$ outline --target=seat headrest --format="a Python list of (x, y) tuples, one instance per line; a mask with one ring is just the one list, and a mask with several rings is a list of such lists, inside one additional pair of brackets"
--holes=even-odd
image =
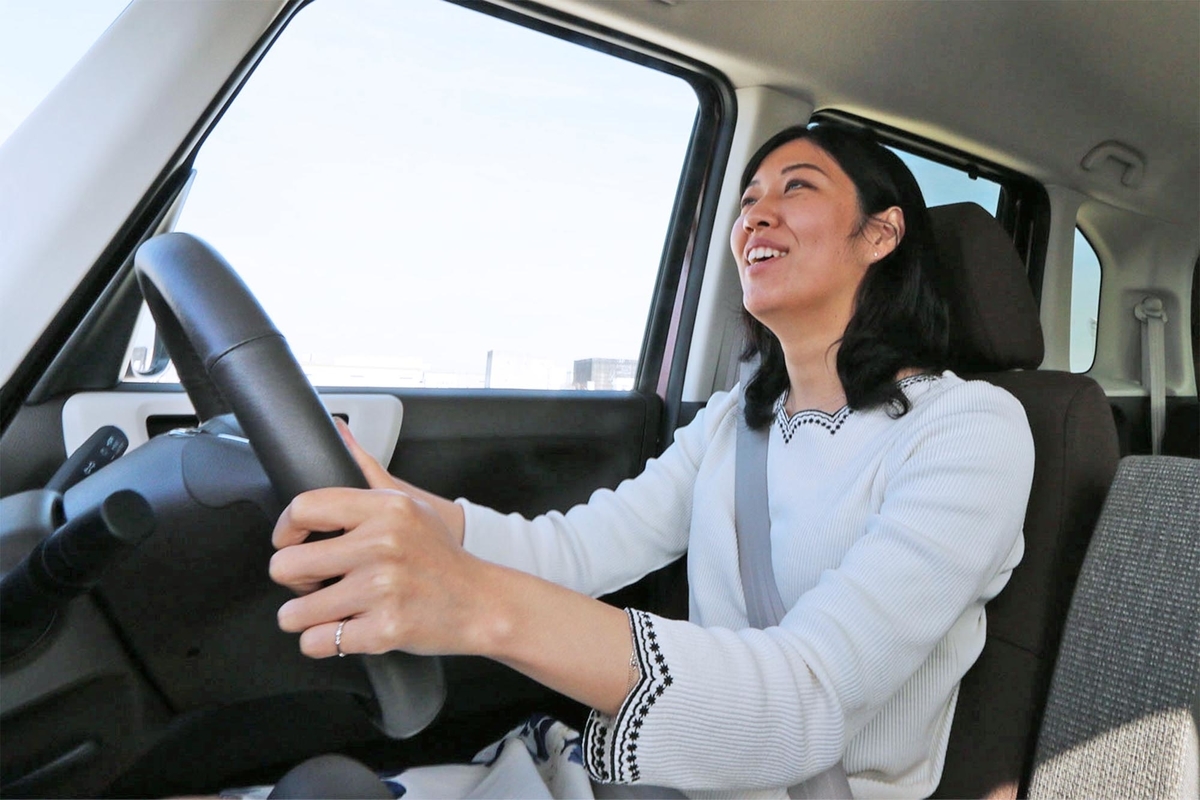
[(997, 220), (975, 203), (960, 203), (929, 208), (935, 243), (946, 279), (946, 296), (950, 312), (951, 368), (962, 373), (1001, 371), (1017, 368), (1034, 369), (1043, 361), (1044, 347), (1038, 309), (1031, 290), (1025, 268), (1010, 237)]

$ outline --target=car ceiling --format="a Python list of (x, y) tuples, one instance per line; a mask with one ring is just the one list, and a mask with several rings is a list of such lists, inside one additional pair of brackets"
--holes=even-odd
[[(718, 68), (738, 87), (764, 85), (803, 96), (820, 108), (838, 108), (915, 133), (1022, 172), (1048, 184), (1070, 188), (1117, 207), (1191, 226), (1200, 214), (1200, 2), (1053, 2), (1033, 1), (939, 2), (900, 0), (845, 2), (803, 2), (784, 0), (542, 0), (543, 4), (641, 38)], [(1120, 185), (1120, 165), (1112, 162), (1089, 174), (1079, 163), (1094, 146), (1113, 139), (1145, 155), (1145, 176), (1136, 190)]]

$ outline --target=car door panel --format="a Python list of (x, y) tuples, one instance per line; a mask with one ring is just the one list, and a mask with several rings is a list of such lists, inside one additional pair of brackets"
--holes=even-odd
[(638, 474), (657, 442), (654, 435), (663, 403), (656, 396), (627, 392), (517, 392), (447, 390), (397, 393), (406, 407), (406, 420), (388, 470), (422, 487), (448, 497), (462, 497), (503, 511), (532, 515), (551, 510), (563, 510), (584, 500), (598, 488), (614, 488), (622, 480)]

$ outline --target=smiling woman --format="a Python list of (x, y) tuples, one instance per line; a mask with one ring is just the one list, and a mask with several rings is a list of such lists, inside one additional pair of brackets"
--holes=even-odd
[(948, 363), (947, 312), (928, 216), (920, 189), (906, 166), (894, 154), (857, 134), (828, 126), (786, 129), (770, 139), (749, 162), (743, 174), (742, 212), (731, 233), (731, 244), (741, 272), (748, 344), (745, 358), (760, 358), (761, 366), (746, 386), (747, 419), (752, 427), (763, 427), (773, 418), (775, 401), (783, 394), (788, 413), (810, 408), (833, 412), (845, 404), (858, 409), (889, 403), (900, 416), (909, 409), (908, 399), (893, 382), (919, 372), (939, 373)]
[[(742, 386), (716, 396), (642, 475), (567, 512), (528, 520), (460, 500), (453, 504), (391, 476), (342, 430), (372, 489), (327, 489), (298, 495), (276, 524), (271, 577), (301, 595), (279, 609), (280, 628), (300, 635), (300, 649), (313, 658), (399, 650), (430, 655), (482, 654), (594, 709), (578, 746), (565, 749), (543, 770), (531, 761), (535, 754), (476, 766), (465, 784), (462, 767), (423, 767), (388, 779), (412, 796), (469, 796), (478, 791), (517, 797), (549, 792), (545, 771), (586, 774), (597, 784), (645, 784), (667, 790), (760, 792), (780, 797), (842, 763), (854, 796), (927, 795), (938, 783), (958, 686), (984, 645), (984, 605), (1000, 591), (1023, 552), (1021, 528), (1033, 470), (1032, 438), (1020, 404), (1003, 390), (946, 372), (946, 316), (928, 216), (913, 177), (894, 154), (857, 132), (823, 126), (787, 129), (766, 142), (746, 168), (741, 213), (730, 235), (748, 313), (757, 327), (748, 356), (765, 355), (743, 399)], [(765, 478), (770, 488), (767, 581), (777, 585), (782, 614), (768, 630), (755, 629), (745, 572), (736, 571), (746, 531), (733, 487)], [(687, 552), (691, 591), (689, 620), (675, 621), (591, 599), (640, 578)], [(765, 423), (762, 477), (743, 472), (742, 447)], [(312, 531), (345, 529), (338, 539), (308, 542)]]
[[(890, 251), (900, 239), (896, 224), (872, 217), (864, 222), (854, 186), (843, 170), (822, 149), (800, 137), (779, 147), (760, 165), (762, 173), (750, 181), (742, 200), (742, 213), (731, 234), (731, 244), (740, 264), (744, 307), (760, 321), (773, 318), (776, 326), (785, 326), (813, 309), (828, 308), (834, 315), (828, 323), (842, 331), (853, 313), (855, 293), (869, 265), (878, 258), (881, 246)], [(865, 229), (868, 225), (880, 228), (872, 242)], [(787, 268), (796, 260), (802, 260), (804, 268)]]

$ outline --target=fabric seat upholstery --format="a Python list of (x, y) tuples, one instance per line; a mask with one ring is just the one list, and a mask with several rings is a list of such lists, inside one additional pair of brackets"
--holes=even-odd
[(1087, 555), (1070, 610), (1039, 739), (1030, 796), (1038, 798), (1062, 797), (1183, 798), (1200, 796), (1200, 744), (1197, 740), (1200, 688), (1200, 460), (1173, 457), (1132, 456), (1122, 460)]
[(1007, 233), (993, 217), (976, 204), (963, 203), (931, 208), (938, 251), (947, 276), (951, 323), (952, 369), (964, 378), (988, 381), (1012, 393), (1025, 407), (1035, 445), (1035, 474), (1024, 526), (1025, 554), (1006, 588), (987, 607), (987, 643), (978, 661), (962, 681), (941, 782), (935, 797), (1015, 797), (1024, 793), (1031, 767), (1038, 727), (1071, 594), (1095, 524), (1120, 456), (1109, 403), (1102, 389), (1091, 379), (1071, 373), (1037, 370), (1044, 356), (1039, 314), (1023, 266)]

